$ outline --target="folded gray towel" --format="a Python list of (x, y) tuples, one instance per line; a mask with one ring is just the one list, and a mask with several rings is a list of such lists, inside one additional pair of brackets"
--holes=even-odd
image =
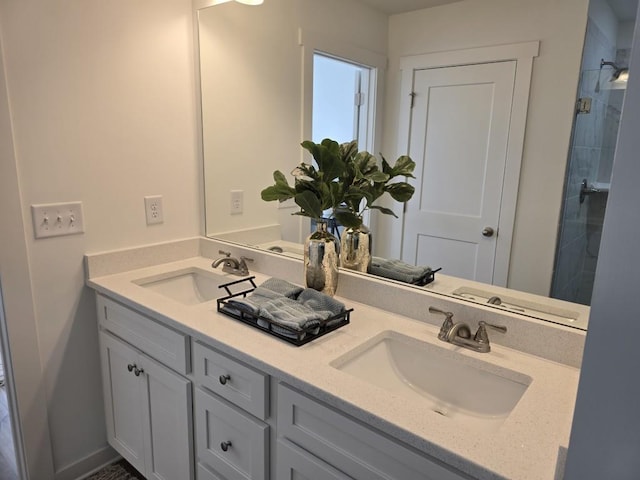
[[(259, 315), (264, 318), (297, 331), (309, 331), (310, 328), (312, 333), (317, 333), (320, 322), (323, 318), (319, 313), (293, 299), (285, 297), (278, 297), (261, 304)], [(264, 327), (268, 327), (268, 322), (259, 319), (258, 324)], [(285, 328), (281, 330), (287, 331)]]
[[(222, 310), (238, 315), (242, 312), (247, 312), (264, 318), (258, 320), (258, 325), (268, 329), (271, 320), (271, 329), (281, 335), (302, 340), (307, 333), (318, 334), (321, 322), (345, 311), (344, 304), (324, 294), (313, 289), (305, 289), (284, 280), (276, 278), (272, 278), (265, 281), (250, 294), (243, 298), (237, 297), (229, 300)], [(333, 323), (329, 321), (328, 326)]]
[(245, 297), (237, 297), (230, 299), (227, 303), (229, 307), (241, 310), (248, 311), (254, 315), (258, 315), (260, 310), (261, 305), (272, 299), (283, 297), (283, 295), (266, 288), (260, 286), (255, 288), (251, 294)]
[(270, 278), (261, 284), (260, 287), (267, 289), (280, 294), (286, 297), (292, 298), (296, 298), (303, 290), (303, 288), (297, 285), (291, 283), (285, 280), (277, 278)]
[(297, 301), (321, 315), (322, 319), (326, 319), (339, 314), (345, 311), (345, 305), (337, 300), (329, 296), (311, 288), (307, 288), (302, 291), (298, 297)]
[(400, 281), (411, 284), (420, 285), (425, 284), (428, 276), (432, 271), (430, 267), (426, 266), (414, 266), (400, 260), (388, 259), (373, 256), (369, 273), (391, 279)]

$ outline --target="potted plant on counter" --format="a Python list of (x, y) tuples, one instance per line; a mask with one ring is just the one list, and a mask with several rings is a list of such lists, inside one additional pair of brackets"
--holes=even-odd
[(408, 156), (401, 156), (392, 167), (383, 157), (381, 170), (375, 157), (367, 152), (359, 152), (356, 141), (340, 144), (330, 139), (324, 139), (320, 144), (307, 140), (301, 144), (314, 158), (316, 164), (301, 163), (291, 172), (294, 178), (294, 185), (290, 186), (283, 172), (276, 170), (273, 175), (275, 184), (264, 189), (261, 193), (262, 200), (283, 202), (292, 198), (300, 208), (296, 214), (316, 219), (316, 230), (305, 240), (304, 255), (305, 282), (308, 286), (333, 295), (337, 286), (338, 259), (341, 248), (337, 240), (327, 229), (327, 222), (332, 217), (346, 229), (342, 235), (341, 266), (362, 271), (367, 271), (371, 256), (370, 231), (362, 224), (362, 214), (369, 209), (374, 209), (386, 214), (396, 215), (391, 209), (373, 204), (387, 192), (395, 201), (406, 202), (411, 198), (415, 188), (405, 181), (390, 182), (397, 177), (412, 177), (415, 164)]

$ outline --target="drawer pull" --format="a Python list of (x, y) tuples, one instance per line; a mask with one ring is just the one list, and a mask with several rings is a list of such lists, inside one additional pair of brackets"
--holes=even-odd
[(225, 441), (220, 444), (221, 449), (225, 452), (227, 452), (229, 448), (230, 446), (231, 448), (232, 444), (230, 441)]
[(144, 369), (142, 368), (138, 369), (136, 366), (134, 369), (134, 372), (135, 376), (140, 376), (141, 373), (144, 373)]
[(224, 385), (228, 384), (227, 383), (230, 379), (231, 378), (230, 375), (226, 374), (224, 375), (220, 375), (219, 380), (220, 384)]
[(131, 372), (132, 372), (135, 367), (136, 367), (135, 364), (128, 364), (127, 367), (128, 371)]

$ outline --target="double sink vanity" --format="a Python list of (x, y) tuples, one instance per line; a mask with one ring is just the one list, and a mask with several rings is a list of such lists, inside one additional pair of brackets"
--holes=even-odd
[[(273, 276), (300, 284), (303, 265), (294, 259), (205, 238), (196, 238), (85, 257), (87, 284), (96, 291), (108, 442), (147, 478), (187, 480), (399, 479), (536, 479), (561, 479), (569, 437), (584, 337), (582, 331), (483, 306), (355, 274), (341, 272), (337, 297), (352, 311), (350, 324), (298, 348), (217, 312), (217, 299), (225, 294), (218, 286), (240, 278), (210, 266), (221, 248), (253, 259), (249, 266), (257, 284)], [(437, 339), (444, 317), (428, 309), (454, 313), (453, 322), (467, 322), (473, 332), (480, 321), (507, 326), (506, 334), (489, 330), (491, 352), (480, 353)]]

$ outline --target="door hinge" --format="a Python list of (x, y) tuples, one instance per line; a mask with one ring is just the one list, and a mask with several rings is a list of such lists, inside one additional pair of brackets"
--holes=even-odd
[(358, 92), (354, 94), (354, 105), (358, 107), (364, 105), (365, 98), (365, 94), (361, 92)]
[(588, 97), (583, 97), (578, 99), (576, 106), (576, 110), (577, 114), (589, 114), (591, 110), (592, 98)]
[(415, 99), (415, 97), (418, 95), (414, 92), (412, 92), (408, 95), (411, 97), (411, 101), (410, 108), (412, 108), (414, 107)]

